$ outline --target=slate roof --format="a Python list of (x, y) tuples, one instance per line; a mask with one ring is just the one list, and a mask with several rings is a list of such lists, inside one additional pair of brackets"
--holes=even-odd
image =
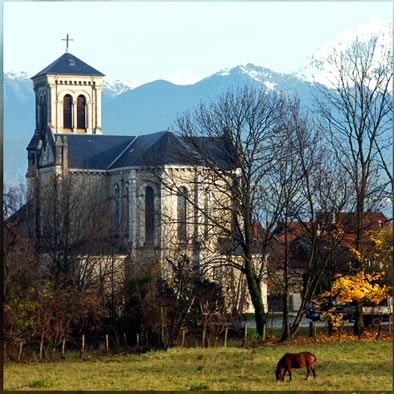
[(182, 140), (186, 146), (190, 146), (193, 151), (195, 151), (195, 155), (202, 157), (202, 161), (205, 162), (210, 161), (212, 165), (216, 165), (220, 168), (224, 170), (234, 169), (236, 166), (236, 161), (234, 155), (235, 151), (234, 151), (233, 147), (230, 147), (224, 137), (191, 137), (186, 140)]
[(161, 132), (139, 136), (138, 136), (131, 146), (129, 148), (114, 164), (111, 168), (115, 168), (133, 166), (161, 166), (167, 164), (192, 164), (196, 162), (190, 152), (183, 143), (181, 139), (176, 137), (171, 131), (163, 131)]
[(79, 134), (56, 134), (56, 136), (64, 136), (67, 138), (68, 150), (68, 164), (70, 168), (102, 170), (106, 170), (111, 164), (131, 143), (136, 138), (132, 136), (87, 135)]
[[(56, 136), (66, 136), (68, 145), (68, 162), (70, 168), (106, 170), (119, 168), (132, 167), (161, 166), (171, 164), (185, 165), (200, 164), (201, 160), (190, 144), (175, 135), (170, 131), (160, 131), (160, 132), (138, 136), (89, 135), (77, 134), (56, 134)], [(204, 139), (203, 145), (206, 147), (211, 161), (215, 163), (222, 168), (228, 168), (232, 166), (232, 162), (231, 158), (218, 148), (214, 146), (216, 142), (212, 139)]]
[(52, 74), (75, 75), (90, 75), (103, 76), (105, 75), (87, 64), (75, 56), (69, 53), (65, 53), (30, 79), (34, 79), (40, 76), (47, 74)]

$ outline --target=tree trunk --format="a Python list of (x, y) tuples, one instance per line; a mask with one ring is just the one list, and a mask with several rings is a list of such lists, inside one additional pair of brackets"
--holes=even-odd
[(355, 317), (355, 321), (353, 329), (354, 335), (358, 336), (359, 340), (363, 334), (365, 326), (364, 325), (364, 319), (363, 315), (362, 302), (358, 302), (356, 306)]
[(288, 339), (291, 335), (290, 325), (289, 306), (289, 293), (287, 288), (284, 295), (284, 301), (283, 322), (283, 330), (282, 334), (281, 341), (284, 341)]
[[(289, 306), (290, 287), (289, 284), (289, 250), (288, 231), (286, 228), (285, 233), (285, 251), (283, 271), (284, 290), (283, 321), (283, 330), (282, 334), (281, 341), (287, 340), (291, 335), (290, 325)], [(288, 216), (286, 214), (286, 219)]]
[(248, 284), (249, 291), (254, 309), (255, 312), (256, 330), (259, 338), (263, 338), (264, 334), (264, 327), (266, 323), (266, 316), (263, 303), (260, 285), (250, 261), (245, 261), (245, 271)]

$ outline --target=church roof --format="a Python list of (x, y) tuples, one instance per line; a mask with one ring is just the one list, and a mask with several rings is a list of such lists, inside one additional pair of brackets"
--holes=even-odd
[(111, 164), (131, 143), (135, 137), (131, 136), (92, 135), (74, 134), (56, 134), (56, 136), (66, 137), (68, 146), (68, 164), (70, 168), (102, 170), (106, 170)]
[(191, 164), (191, 158), (190, 154), (185, 154), (185, 148), (180, 139), (175, 136), (171, 131), (163, 131), (157, 133), (149, 134), (136, 137), (132, 144), (113, 165), (112, 168), (135, 166), (159, 166), (167, 164)]
[[(66, 136), (68, 145), (68, 163), (70, 168), (79, 169), (86, 169), (107, 170), (120, 168), (171, 165), (189, 165), (198, 164), (202, 162), (196, 149), (197, 145), (188, 143), (170, 131), (163, 131), (139, 136), (88, 135), (78, 134), (57, 134), (57, 136)], [(221, 168), (229, 168), (233, 166), (232, 160), (223, 150), (216, 146), (216, 142), (211, 139), (205, 138), (198, 141), (206, 148), (209, 158)]]
[(75, 75), (90, 75), (103, 76), (105, 75), (87, 64), (75, 56), (67, 52), (53, 62), (35, 75), (31, 78), (33, 79), (46, 74), (52, 74)]

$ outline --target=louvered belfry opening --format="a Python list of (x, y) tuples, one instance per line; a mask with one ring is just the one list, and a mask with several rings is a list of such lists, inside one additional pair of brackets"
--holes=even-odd
[(63, 101), (63, 128), (66, 129), (72, 129), (72, 99), (71, 95), (68, 94), (64, 96)]
[(86, 129), (86, 100), (85, 96), (81, 95), (79, 95), (77, 99), (77, 129)]

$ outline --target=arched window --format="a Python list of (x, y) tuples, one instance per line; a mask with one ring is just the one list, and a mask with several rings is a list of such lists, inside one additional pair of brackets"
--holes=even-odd
[(125, 207), (125, 236), (128, 237), (129, 235), (130, 215), (130, 194), (128, 186), (127, 188), (126, 186), (125, 195), (126, 202)]
[(80, 129), (86, 129), (86, 100), (85, 96), (81, 95), (79, 95), (77, 99), (77, 128)]
[(208, 188), (205, 189), (204, 200), (204, 240), (208, 240), (209, 234), (209, 224), (208, 220), (209, 216), (209, 193)]
[(154, 227), (155, 223), (154, 212), (154, 191), (152, 187), (148, 186), (145, 191), (145, 242), (149, 243), (153, 243), (154, 239)]
[(63, 128), (66, 129), (72, 129), (72, 99), (71, 95), (68, 94), (64, 96), (63, 101)]
[(120, 190), (118, 184), (115, 184), (114, 189), (114, 226), (115, 232), (117, 235), (119, 231), (120, 219), (120, 203), (119, 199), (120, 195)]
[(177, 232), (179, 241), (186, 241), (187, 235), (187, 226), (186, 222), (187, 218), (187, 199), (188, 193), (186, 187), (183, 186), (179, 188), (177, 199)]

